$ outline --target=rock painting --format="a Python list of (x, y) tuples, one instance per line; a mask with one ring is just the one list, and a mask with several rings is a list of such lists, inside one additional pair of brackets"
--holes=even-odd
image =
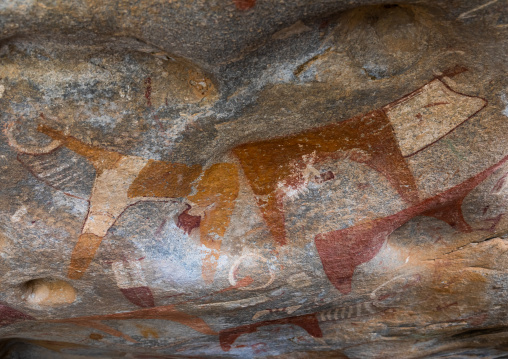
[(372, 315), (387, 309), (376, 307), (376, 301), (366, 301), (368, 302), (363, 302), (353, 305), (336, 308), (318, 313), (318, 317), (320, 322), (333, 321), (345, 320), (354, 318), (366, 315)]
[[(291, 136), (243, 144), (234, 148), (232, 152), (238, 159), (241, 167), (254, 193), (257, 204), (275, 242), (279, 245), (287, 245), (283, 199), (305, 190), (310, 180), (319, 183), (334, 180), (335, 174), (330, 171), (321, 172), (317, 169), (322, 162), (347, 158), (370, 167), (384, 176), (407, 204), (407, 208), (397, 214), (342, 230), (318, 234), (315, 241), (326, 275), (342, 293), (350, 292), (353, 273), (357, 266), (370, 260), (377, 254), (389, 234), (414, 216), (425, 215), (441, 219), (460, 231), (466, 232), (472, 230), (462, 217), (460, 206), (462, 199), (505, 160), (465, 182), (432, 198), (421, 198), (413, 175), (405, 159), (423, 150), (449, 133), (483, 109), (487, 103), (484, 99), (459, 93), (448, 86), (442, 78), (466, 71), (463, 67), (457, 67), (409, 94), (381, 108), (345, 121), (306, 131)], [(183, 197), (187, 202), (187, 208), (178, 217), (178, 226), (188, 233), (198, 227), (201, 241), (209, 250), (203, 263), (202, 275), (206, 282), (212, 283), (220, 251), (221, 239), (225, 234), (239, 189), (238, 169), (233, 163), (216, 163), (203, 170), (202, 166), (151, 160), (135, 156), (129, 156), (88, 145), (81, 141), (43, 124), (37, 129), (51, 138), (53, 142), (39, 148), (19, 146), (8, 127), (6, 132), (13, 147), (24, 153), (35, 155), (51, 152), (62, 146), (84, 157), (95, 167), (96, 175), (89, 201), (89, 211), (84, 223), (81, 235), (73, 251), (68, 276), (73, 279), (80, 279), (93, 259), (103, 238), (126, 208), (140, 201), (163, 201)], [(121, 289), (136, 303), (152, 307), (152, 298), (144, 286)], [(234, 274), (230, 273), (230, 283), (234, 282)], [(263, 287), (274, 281), (270, 271), (270, 280)], [(135, 295), (132, 288), (138, 288)]]
[(131, 303), (144, 308), (155, 307), (153, 295), (146, 282), (142, 267), (139, 260), (125, 260), (121, 261), (117, 261), (112, 264), (112, 269), (115, 276), (116, 282), (122, 293)]
[(10, 325), (15, 323), (19, 321), (30, 320), (34, 320), (34, 318), (6, 305), (0, 304), (0, 327)]
[(310, 315), (305, 315), (280, 319), (265, 321), (224, 330), (219, 333), (220, 345), (224, 351), (229, 351), (232, 345), (239, 336), (255, 332), (260, 327), (275, 325), (294, 325), (302, 328), (310, 335), (317, 338), (321, 338), (323, 334), (319, 326), (319, 323), (316, 314), (308, 314)]
[[(393, 307), (400, 298), (400, 294), (419, 284), (421, 280), (421, 276), (417, 274), (406, 274), (391, 279), (374, 290), (370, 295), (369, 300), (359, 302), (355, 304), (345, 305), (331, 309), (305, 315), (294, 316), (281, 319), (270, 320), (266, 320), (251, 324), (229, 329), (223, 330), (219, 333), (220, 342), (221, 346), (224, 351), (229, 351), (237, 338), (243, 335), (255, 332), (261, 327), (276, 325), (293, 325), (298, 326), (305, 330), (308, 334), (315, 338), (322, 338), (323, 334), (320, 325), (327, 322), (333, 322), (349, 320), (361, 317), (377, 315), (393, 308)], [(299, 309), (301, 306), (296, 307), (280, 308), (258, 312), (252, 319), (255, 320), (269, 313), (285, 311), (290, 314)]]
[[(311, 179), (319, 183), (334, 178), (334, 173), (321, 173), (317, 168), (319, 163), (329, 159), (345, 157), (368, 166), (385, 176), (409, 206), (397, 214), (342, 230), (319, 234), (315, 238), (315, 243), (322, 261), (325, 272), (335, 287), (345, 294), (351, 292), (351, 281), (355, 267), (374, 258), (389, 234), (413, 217), (419, 215), (431, 216), (444, 221), (460, 231), (467, 232), (472, 230), (463, 218), (460, 206), (464, 197), (507, 159), (459, 185), (432, 198), (422, 199), (405, 159), (423, 150), (481, 111), (488, 103), (482, 98), (460, 94), (452, 89), (439, 77), (419, 89), (379, 109), (343, 122), (304, 132), (293, 136), (242, 145), (234, 149), (256, 196), (257, 202), (274, 239), (281, 245), (287, 244), (283, 199), (304, 190)], [(459, 73), (465, 69), (458, 68)]]
[(330, 280), (338, 290), (345, 294), (351, 292), (351, 283), (355, 268), (359, 265), (372, 259), (379, 251), (391, 233), (395, 230), (414, 217), (420, 215), (432, 217), (442, 220), (460, 232), (469, 232), (473, 230), (463, 217), (461, 208), (462, 202), (467, 195), (497, 169), (508, 161), (507, 155), (501, 161), (460, 184), (450, 189), (390, 216), (366, 222), (346, 229), (319, 234), (315, 238), (315, 243), (323, 264), (324, 270)]
[[(208, 282), (213, 281), (222, 238), (228, 226), (238, 191), (238, 173), (235, 165), (228, 163), (217, 163), (204, 170), (199, 164), (190, 166), (180, 163), (173, 163), (146, 159), (140, 157), (123, 155), (119, 153), (88, 145), (77, 139), (45, 125), (40, 125), (37, 130), (53, 139), (48, 146), (26, 148), (17, 143), (12, 133), (13, 123), (6, 131), (11, 146), (26, 154), (38, 155), (53, 151), (63, 146), (88, 160), (95, 167), (96, 175), (89, 200), (89, 210), (83, 226), (82, 231), (73, 251), (67, 276), (72, 279), (80, 279), (88, 268), (108, 231), (127, 208), (141, 201), (166, 201), (179, 198), (185, 198), (196, 212), (200, 213), (203, 218), (192, 220), (180, 218), (179, 223), (185, 231), (189, 232), (189, 225), (199, 226), (201, 243), (209, 249), (203, 264), (203, 278)], [(197, 193), (190, 195), (194, 184)], [(40, 176), (46, 180), (45, 175)]]
[[(233, 264), (230, 269), (228, 278), (231, 286), (236, 287), (240, 290), (257, 290), (265, 288), (272, 284), (275, 279), (275, 274), (268, 264), (267, 259), (257, 254), (246, 254), (237, 259)], [(261, 263), (267, 267), (268, 271), (268, 278), (266, 282), (260, 283), (257, 285), (241, 286), (237, 286), (241, 281), (245, 281), (254, 282), (254, 279), (250, 276), (246, 276), (239, 280), (237, 277), (240, 268), (243, 262), (247, 262), (249, 257), (255, 262)]]
[(133, 338), (101, 322), (103, 321), (120, 320), (134, 320), (138, 319), (148, 320), (153, 319), (173, 321), (186, 326), (200, 333), (208, 335), (216, 335), (217, 333), (204, 321), (200, 318), (183, 312), (176, 309), (174, 305), (163, 306), (138, 310), (136, 311), (112, 314), (70, 318), (49, 320), (46, 322), (59, 323), (69, 323), (89, 328), (92, 328), (126, 340), (132, 342), (136, 342)]
[(340, 1), (320, 0), (270, 1), (252, 0), (188, 1), (118, 0), (54, 1), (0, 0), (0, 265), (0, 358), (62, 359), (83, 357), (122, 358), (309, 358), (394, 359), (487, 357), (508, 359), (508, 215), (508, 81), (507, 74), (508, 0), (460, 1)]
[(256, 3), (256, 0), (233, 0), (234, 3), (237, 10), (242, 10), (240, 11), (248, 10), (254, 7)]
[[(237, 147), (233, 151), (238, 158), (255, 195), (259, 207), (275, 241), (281, 245), (287, 244), (283, 203), (284, 197), (290, 197), (304, 190), (310, 181), (322, 182), (333, 179), (335, 175), (330, 172), (321, 173), (316, 168), (321, 163), (330, 159), (348, 158), (353, 161), (367, 165), (386, 177), (409, 206), (420, 202), (418, 190), (415, 180), (404, 158), (411, 156), (427, 147), (473, 116), (486, 106), (486, 101), (480, 98), (463, 95), (453, 90), (440, 79), (437, 78), (410, 94), (377, 110), (337, 123), (303, 132), (292, 136), (245, 144)], [(415, 135), (422, 124), (428, 125), (423, 133)]]

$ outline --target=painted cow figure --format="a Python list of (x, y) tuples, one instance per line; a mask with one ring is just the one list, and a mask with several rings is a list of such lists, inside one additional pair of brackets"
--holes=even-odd
[[(10, 145), (20, 151), (34, 156), (54, 151), (61, 145), (84, 157), (95, 167), (96, 176), (89, 202), (89, 211), (72, 255), (68, 276), (78, 280), (87, 269), (107, 232), (127, 207), (141, 201), (157, 201), (183, 198), (189, 205), (177, 222), (187, 232), (198, 226), (201, 241), (210, 251), (203, 263), (203, 277), (208, 283), (213, 280), (222, 239), (229, 224), (239, 190), (239, 163), (254, 194), (255, 199), (274, 241), (279, 245), (288, 244), (288, 238), (285, 227), (284, 198), (293, 192), (304, 189), (310, 181), (328, 181), (336, 177), (332, 172), (321, 173), (317, 168), (323, 161), (338, 161), (345, 158), (366, 165), (384, 176), (405, 202), (408, 208), (400, 213), (359, 226), (317, 235), (315, 242), (327, 275), (335, 286), (344, 293), (351, 291), (351, 279), (356, 266), (373, 258), (390, 232), (415, 215), (430, 215), (443, 220), (462, 231), (470, 230), (457, 206), (470, 183), (456, 190), (430, 199), (421, 198), (414, 176), (405, 160), (442, 138), (483, 109), (488, 104), (484, 99), (459, 93), (450, 88), (441, 77), (433, 80), (411, 93), (383, 107), (350, 119), (288, 136), (243, 144), (230, 150), (237, 160), (227, 163), (214, 163), (207, 167), (153, 160), (127, 155), (88, 145), (73, 137), (43, 124), (38, 127), (39, 131), (53, 139), (53, 143), (38, 149), (28, 149), (18, 144), (11, 130), (6, 131)], [(471, 184), (483, 180), (491, 171), (479, 175)]]

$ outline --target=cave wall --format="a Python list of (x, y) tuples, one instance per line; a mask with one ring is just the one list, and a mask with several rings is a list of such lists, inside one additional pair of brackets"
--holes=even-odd
[(14, 0), (0, 3), (0, 353), (2, 358), (260, 358), (502, 358), (508, 355), (508, 259), (508, 64), (508, 1), (387, 1), (137, 0)]

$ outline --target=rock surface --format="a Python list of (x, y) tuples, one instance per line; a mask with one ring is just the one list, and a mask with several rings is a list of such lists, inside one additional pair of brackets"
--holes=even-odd
[(0, 228), (0, 357), (5, 358), (253, 358), (504, 358), (508, 353), (508, 160), (508, 1), (403, 1), (396, 3), (374, 1), (152, 0), (13, 0), (0, 2)]

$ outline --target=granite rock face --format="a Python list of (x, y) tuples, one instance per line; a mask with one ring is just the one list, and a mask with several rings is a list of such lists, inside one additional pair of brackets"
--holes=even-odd
[(151, 0), (13, 0), (0, 2), (0, 357), (5, 358), (380, 358), (505, 358), (508, 354), (508, 162), (508, 2), (504, 1), (373, 1)]

